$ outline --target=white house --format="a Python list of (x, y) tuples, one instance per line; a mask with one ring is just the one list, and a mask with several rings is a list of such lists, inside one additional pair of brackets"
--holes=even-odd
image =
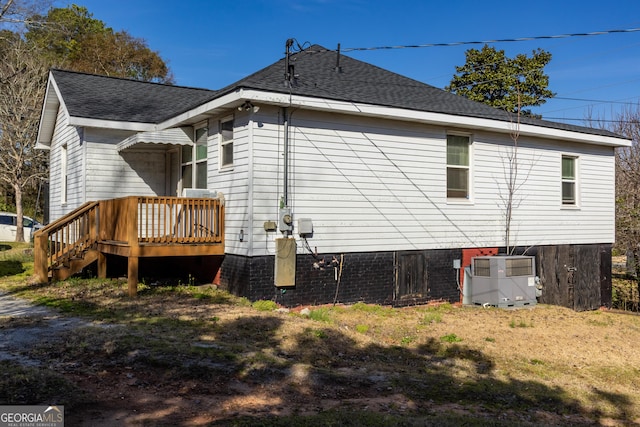
[[(460, 301), (460, 275), (453, 262), (461, 259), (463, 269), (473, 254), (494, 253), (509, 244), (519, 253), (536, 255), (536, 268), (545, 292), (539, 300), (587, 310), (611, 303), (610, 255), (614, 236), (614, 149), (631, 142), (607, 131), (515, 116), (315, 45), (287, 57), (223, 89), (215, 91), (156, 84), (57, 70), (51, 70), (38, 138), (39, 147), (50, 150), (50, 220), (61, 217), (86, 202), (132, 195), (180, 196), (201, 188), (225, 196), (225, 257), (216, 267), (220, 286), (251, 299), (272, 299), (285, 305), (359, 301), (400, 304), (437, 300)], [(510, 242), (505, 242), (506, 176), (510, 170), (508, 159), (517, 145), (518, 172)]]

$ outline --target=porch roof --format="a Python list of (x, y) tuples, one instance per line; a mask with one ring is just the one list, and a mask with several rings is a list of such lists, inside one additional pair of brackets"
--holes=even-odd
[(159, 131), (152, 131), (140, 132), (133, 134), (116, 145), (117, 151), (121, 151), (139, 144), (154, 144), (177, 145), (193, 145), (192, 135), (194, 131), (189, 127), (183, 127), (179, 128), (172, 128)]

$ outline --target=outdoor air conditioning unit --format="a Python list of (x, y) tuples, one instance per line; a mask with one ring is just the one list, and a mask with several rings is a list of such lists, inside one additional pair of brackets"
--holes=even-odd
[(483, 256), (472, 258), (471, 281), (470, 285), (471, 303), (477, 305), (503, 307), (532, 306), (536, 304), (536, 290), (535, 257), (531, 256)]
[(182, 192), (182, 197), (199, 198), (217, 198), (217, 192), (204, 189), (185, 188)]

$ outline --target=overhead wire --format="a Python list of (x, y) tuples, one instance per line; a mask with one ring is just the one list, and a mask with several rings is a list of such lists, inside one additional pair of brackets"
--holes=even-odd
[(412, 45), (398, 45), (388, 46), (366, 47), (362, 47), (342, 48), (343, 52), (380, 50), (403, 49), (437, 47), (444, 47), (470, 45), (486, 44), (512, 42), (518, 42), (567, 38), (572, 37), (584, 37), (606, 35), (620, 33), (626, 33), (639, 32), (640, 28), (630, 28), (628, 29), (616, 29), (583, 33), (574, 33), (545, 36), (537, 36), (501, 39), (495, 39), (476, 41), (468, 41), (441, 43), (432, 43)]
[[(366, 51), (382, 50), (403, 49), (442, 47), (503, 43), (521, 42), (541, 40), (550, 40), (580, 37), (589, 37), (616, 34), (633, 33), (640, 32), (640, 28), (636, 27), (637, 28), (613, 29), (601, 31), (586, 32), (551, 35), (532, 36), (511, 38), (493, 39), (470, 41), (463, 41), (439, 43), (431, 43), (407, 45), (397, 45), (364, 47), (348, 47), (340, 49), (343, 52)], [(494, 80), (476, 82), (475, 84), (487, 83)], [(560, 119), (563, 120), (585, 120), (583, 119)], [(563, 99), (559, 97), (553, 97), (556, 99)], [(609, 103), (609, 101), (603, 101), (603, 103)]]

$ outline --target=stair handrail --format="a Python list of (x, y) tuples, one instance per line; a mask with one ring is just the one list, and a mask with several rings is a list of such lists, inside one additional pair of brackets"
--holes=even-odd
[(54, 221), (39, 229), (33, 236), (37, 236), (39, 232), (40, 233), (45, 233), (50, 232), (50, 230), (54, 228), (58, 228), (66, 223), (70, 222), (78, 216), (83, 214), (87, 211), (99, 204), (99, 202), (95, 201), (91, 201), (85, 203), (79, 207)]
[[(85, 203), (79, 207), (34, 233), (34, 272), (39, 282), (47, 282), (50, 270), (61, 260), (67, 259), (72, 256), (73, 252), (81, 248), (88, 248), (97, 241), (97, 210), (100, 202), (94, 201)], [(70, 233), (70, 226), (88, 215), (89, 223), (81, 233)]]

